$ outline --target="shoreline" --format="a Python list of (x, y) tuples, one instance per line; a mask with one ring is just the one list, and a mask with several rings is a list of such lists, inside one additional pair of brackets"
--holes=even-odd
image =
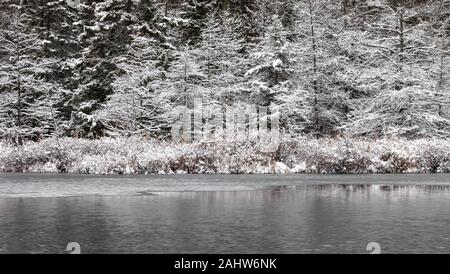
[(58, 142), (54, 139), (45, 139), (39, 142), (27, 142), (22, 146), (16, 146), (0, 141), (0, 172), (9, 173), (56, 173), (102, 175), (139, 175), (162, 174), (323, 174), (410, 174), (450, 173), (450, 142), (443, 139), (419, 139), (415, 140), (395, 139), (366, 140), (360, 139), (290, 139), (284, 138), (276, 152), (268, 153), (259, 151), (257, 145), (251, 141), (179, 143), (134, 137), (127, 138), (105, 138), (94, 140), (67, 138), (61, 138)]
[(81, 176), (88, 178), (94, 177), (103, 178), (138, 178), (142, 177), (147, 178), (153, 177), (188, 176), (238, 176), (314, 176), (318, 176), (343, 177), (348, 176), (352, 177), (365, 176), (378, 176), (382, 175), (397, 176), (415, 176), (446, 175), (450, 175), (450, 171), (442, 172), (415, 172), (393, 173), (321, 173), (314, 173), (312, 172), (308, 173), (302, 172), (304, 173), (166, 173), (152, 173), (144, 174), (140, 173), (130, 174), (116, 174), (112, 173), (108, 174), (82, 173), (58, 172), (47, 172), (25, 171), (21, 172), (9, 171), (0, 171), (0, 176), (5, 176), (10, 175), (14, 176), (19, 175), (55, 175), (72, 176), (76, 177)]
[(0, 174), (0, 200), (4, 198), (63, 198), (132, 197), (155, 196), (164, 197), (168, 195), (183, 195), (187, 193), (230, 193), (253, 192), (295, 192), (315, 189), (322, 190), (334, 190), (343, 189), (351, 192), (371, 190), (387, 193), (400, 193), (406, 191), (413, 194), (417, 191), (423, 191), (437, 193), (450, 193), (450, 177), (446, 174), (429, 174), (415, 175), (411, 174), (345, 175), (338, 176), (330, 175), (308, 175), (304, 174), (288, 175), (238, 175), (234, 176), (226, 175), (149, 175), (111, 176), (56, 174), (38, 174), (10, 173)]

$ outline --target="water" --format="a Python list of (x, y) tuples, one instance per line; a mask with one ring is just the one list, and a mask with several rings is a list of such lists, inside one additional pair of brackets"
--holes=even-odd
[(108, 177), (95, 176), (16, 174), (0, 174), (0, 253), (64, 253), (68, 242), (79, 242), (83, 253), (368, 253), (365, 248), (369, 242), (379, 242), (382, 253), (450, 253), (450, 175), (373, 175), (369, 176), (303, 175), (195, 175)]

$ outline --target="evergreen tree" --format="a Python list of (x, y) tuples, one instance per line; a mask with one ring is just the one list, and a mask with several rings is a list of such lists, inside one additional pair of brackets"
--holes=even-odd
[(48, 137), (56, 127), (56, 110), (54, 110), (55, 98), (54, 93), (63, 91), (61, 87), (46, 80), (44, 76), (48, 74), (51, 69), (52, 60), (43, 58), (40, 54), (44, 48), (45, 42), (33, 26), (30, 15), (35, 7), (22, 0), (19, 5), (13, 6), (8, 14), (2, 14), (7, 20), (3, 24), (0, 30), (0, 51), (2, 56), (0, 66), (0, 94), (1, 98), (0, 129), (0, 137), (13, 139), (21, 145), (24, 138), (37, 140), (44, 137)]
[(380, 6), (379, 19), (369, 24), (368, 36), (363, 41), (366, 51), (371, 53), (370, 65), (365, 69), (362, 77), (365, 81), (366, 88), (370, 88), (370, 96), (357, 101), (357, 106), (352, 114), (353, 120), (350, 126), (350, 131), (355, 134), (377, 136), (402, 136), (410, 138), (448, 135), (450, 122), (439, 110), (448, 105), (448, 100), (444, 97), (436, 96), (436, 79), (433, 75), (433, 68), (437, 62), (433, 56), (436, 49), (429, 45), (430, 26), (428, 22), (422, 20), (423, 13), (420, 7), (409, 8), (409, 3), (404, 3), (395, 2)]
[(280, 18), (274, 14), (271, 25), (267, 29), (262, 41), (258, 46), (257, 51), (252, 53), (252, 57), (254, 60), (254, 67), (247, 71), (246, 75), (252, 78), (251, 86), (253, 87), (252, 98), (254, 103), (267, 106), (274, 102), (276, 95), (282, 90), (288, 88), (292, 85), (291, 77), (293, 72), (292, 67), (292, 55), (290, 43), (287, 40), (287, 36), (283, 29)]
[(450, 83), (449, 66), (450, 0), (381, 0), (377, 1), (285, 0), (166, 0), (3, 0), (1, 4), (0, 31), (1, 35), (0, 56), (1, 136), (12, 138), (20, 142), (22, 138), (37, 139), (54, 134), (84, 137), (98, 137), (104, 134), (149, 134), (156, 137), (167, 135), (174, 112), (179, 106), (192, 108), (196, 98), (203, 98), (204, 106), (211, 106), (210, 112), (237, 103), (264, 105), (278, 104), (282, 109), (280, 122), (283, 129), (295, 136), (306, 133), (316, 137), (341, 135), (382, 137), (395, 135), (412, 138), (428, 136), (447, 136), (450, 129), (450, 103), (447, 95)]
[(108, 129), (110, 134), (143, 134), (152, 135), (161, 134), (168, 126), (164, 114), (170, 111), (169, 98), (166, 96), (164, 82), (167, 76), (166, 53), (173, 48), (168, 42), (159, 23), (161, 16), (149, 0), (138, 1), (136, 16), (133, 29), (132, 43), (127, 49), (126, 53), (118, 57), (114, 61), (123, 73), (112, 82), (113, 93), (108, 95), (106, 103), (96, 115), (102, 123)]
[(103, 126), (92, 113), (100, 108), (105, 101), (108, 95), (113, 92), (112, 83), (116, 76), (120, 75), (122, 72), (115, 62), (115, 58), (125, 53), (127, 47), (131, 42), (132, 26), (136, 5), (134, 1), (130, 0), (110, 0), (106, 1), (92, 0), (87, 0), (80, 8), (81, 17), (79, 22), (75, 23), (83, 29), (79, 37), (79, 41), (82, 48), (82, 53), (80, 57), (76, 62), (76, 68), (75, 81), (78, 86), (74, 91), (72, 97), (66, 104), (72, 106), (72, 113), (70, 135), (75, 136), (84, 136), (88, 135), (94, 137), (101, 135)]
[(182, 5), (182, 11), (179, 17), (184, 20), (180, 30), (181, 34), (180, 40), (180, 44), (183, 45), (189, 44), (190, 45), (196, 45), (200, 42), (202, 30), (205, 25), (204, 21), (207, 15), (209, 7), (208, 0), (185, 0)]
[(204, 88), (210, 91), (210, 103), (215, 102), (218, 104), (231, 104), (235, 101), (239, 101), (244, 99), (244, 80), (245, 69), (250, 65), (242, 51), (244, 44), (244, 40), (240, 38), (236, 28), (236, 20), (225, 11), (219, 15), (217, 14), (210, 14), (207, 19), (205, 28), (202, 33), (202, 39), (197, 51), (197, 62), (206, 76), (206, 80), (204, 84)]

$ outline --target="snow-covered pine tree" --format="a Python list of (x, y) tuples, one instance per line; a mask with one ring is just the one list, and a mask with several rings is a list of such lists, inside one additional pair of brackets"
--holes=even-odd
[[(227, 10), (216, 10), (210, 12), (205, 20), (205, 26), (202, 32), (200, 41), (197, 47), (191, 50), (191, 52), (198, 76), (198, 80), (190, 93), (190, 102), (194, 101), (202, 106), (196, 106), (195, 115), (202, 118), (202, 123), (206, 125), (205, 130), (211, 132), (214, 125), (212, 125), (218, 115), (223, 115), (226, 108), (238, 102), (241, 103), (246, 103), (245, 84), (245, 68), (248, 67), (248, 62), (243, 54), (244, 40), (240, 38), (236, 28), (236, 19), (228, 14)], [(200, 119), (195, 119), (197, 129), (202, 129), (203, 125), (199, 123)]]
[[(450, 118), (450, 107), (448, 99), (448, 95), (450, 91), (450, 41), (449, 37), (450, 33), (450, 0), (441, 0), (438, 6), (430, 3), (426, 6), (427, 10), (431, 16), (430, 28), (432, 29), (432, 33), (434, 48), (432, 55), (431, 55), (434, 60), (434, 64), (431, 69), (433, 73), (436, 84), (435, 94), (436, 98), (438, 115), (447, 119)], [(440, 126), (441, 128), (445, 127), (445, 124)]]
[(253, 47), (257, 41), (256, 41), (262, 32), (262, 27), (259, 23), (258, 9), (259, 7), (257, 0), (243, 0), (239, 1), (230, 7), (230, 15), (233, 15), (236, 21), (236, 31), (240, 38), (244, 39), (244, 44), (243, 53), (247, 54), (251, 52)]
[(294, 0), (279, 0), (278, 14), (281, 20), (283, 27), (289, 31), (289, 32), (294, 33), (295, 31), (294, 29), (296, 25), (296, 18), (295, 5), (296, 1)]
[(95, 137), (103, 134), (103, 127), (96, 117), (92, 115), (94, 111), (98, 110), (106, 100), (107, 96), (113, 92), (112, 83), (116, 77), (122, 73), (121, 70), (114, 61), (116, 57), (120, 56), (126, 52), (127, 47), (131, 42), (132, 28), (133, 18), (136, 11), (136, 5), (135, 1), (129, 0), (85, 0), (79, 6), (80, 19), (75, 23), (82, 31), (79, 37), (79, 43), (82, 48), (81, 55), (76, 62), (75, 69), (76, 71), (74, 79), (77, 86), (72, 95), (71, 99), (66, 102), (66, 106), (70, 106), (72, 110), (71, 126), (69, 134), (73, 136), (86, 136)]
[(255, 104), (267, 106), (274, 102), (275, 98), (278, 93), (292, 85), (291, 79), (292, 73), (292, 54), (290, 44), (286, 38), (286, 34), (283, 30), (282, 24), (280, 19), (276, 14), (271, 18), (271, 22), (257, 47), (251, 55), (253, 62), (253, 67), (246, 72), (246, 75), (251, 78), (251, 85), (253, 90), (251, 95), (251, 99)]
[[(169, 123), (173, 124), (180, 121), (180, 119), (189, 119), (191, 111), (209, 97), (211, 89), (207, 87), (207, 74), (204, 68), (199, 63), (199, 57), (204, 55), (197, 46), (186, 45), (178, 46), (172, 53), (173, 57), (169, 65), (165, 80), (162, 86), (165, 98), (169, 98), (172, 107), (171, 111), (167, 113)], [(193, 137), (192, 132), (193, 128), (184, 128), (185, 140), (188, 140)], [(199, 112), (195, 115), (201, 115)], [(199, 110), (202, 111), (201, 107)]]
[(34, 8), (21, 0), (20, 4), (11, 6), (8, 14), (3, 12), (2, 17), (7, 18), (0, 28), (0, 49), (2, 62), (0, 62), (0, 137), (12, 139), (21, 144), (24, 139), (30, 139), (37, 140), (44, 137), (48, 137), (57, 127), (58, 112), (55, 108), (57, 92), (63, 90), (58, 86), (47, 81), (44, 76), (49, 73), (53, 61), (40, 56), (45, 44), (45, 40), (41, 39), (40, 34), (33, 26), (30, 15)]
[[(79, 51), (77, 36), (77, 32), (73, 30), (73, 24), (77, 18), (76, 2), (62, 0), (28, 0), (26, 4), (34, 7), (30, 16), (32, 25), (39, 37), (44, 43), (42, 51), (38, 52), (39, 56), (46, 59), (51, 63), (46, 73), (41, 75), (45, 81), (63, 87), (56, 91), (52, 91), (56, 97), (53, 99), (59, 98), (55, 102), (54, 111), (57, 119), (68, 121), (71, 115), (71, 108), (63, 105), (70, 98), (71, 94), (68, 90), (74, 88), (74, 84), (71, 80), (73, 76), (73, 61)], [(66, 122), (59, 129), (66, 129)]]
[[(268, 106), (275, 104), (279, 106), (281, 110), (281, 126), (287, 131), (291, 133), (298, 133), (303, 130), (305, 122), (310, 111), (306, 101), (308, 94), (298, 86), (298, 77), (297, 70), (298, 62), (295, 45), (292, 43), (295, 39), (295, 33), (283, 27), (283, 22), (279, 16), (275, 13), (272, 17), (259, 44), (255, 47), (255, 51), (250, 54), (253, 61), (253, 67), (247, 71), (246, 75), (250, 80), (251, 92), (249, 101), (254, 104), (262, 106)], [(265, 22), (269, 22), (268, 18)]]
[(201, 33), (205, 23), (204, 21), (207, 15), (210, 1), (206, 0), (184, 0), (181, 6), (180, 18), (184, 20), (182, 25), (181, 23), (179, 31), (181, 32), (179, 44), (182, 45), (196, 45), (200, 42), (201, 38)]
[(305, 128), (304, 132), (312, 135), (317, 138), (329, 135), (335, 135), (344, 117), (342, 109), (346, 99), (337, 82), (340, 77), (334, 74), (345, 66), (342, 62), (341, 52), (339, 48), (338, 39), (341, 28), (339, 5), (332, 1), (324, 0), (315, 1), (303, 0), (295, 3), (296, 25), (296, 38), (294, 44), (295, 51), (297, 54), (297, 64), (296, 69), (298, 77), (298, 89), (307, 92), (307, 108), (309, 111), (306, 120)]
[(249, 65), (242, 51), (244, 47), (244, 41), (237, 32), (236, 27), (236, 19), (231, 16), (226, 10), (225, 12), (211, 13), (207, 16), (205, 27), (202, 33), (202, 39), (197, 51), (199, 53), (197, 62), (202, 70), (206, 75), (206, 80), (203, 87), (209, 91), (207, 97), (210, 98), (209, 102), (221, 105), (229, 105), (236, 101), (241, 101), (245, 99), (243, 95), (244, 84), (245, 80), (244, 76), (246, 69)]
[(168, 96), (172, 98), (171, 100), (174, 106), (181, 106), (192, 107), (193, 103), (193, 98), (199, 96), (206, 91), (201, 88), (205, 86), (207, 75), (198, 62), (199, 55), (201, 54), (197, 48), (187, 45), (183, 46), (180, 46), (175, 49), (173, 53), (173, 59), (170, 63), (166, 80), (164, 84), (164, 88)]
[(363, 38), (363, 44), (371, 58), (367, 60), (367, 67), (362, 70), (361, 80), (370, 97), (355, 101), (355, 109), (352, 113), (352, 121), (349, 127), (350, 134), (376, 137), (387, 136), (401, 136), (409, 138), (437, 136), (448, 136), (450, 121), (439, 112), (439, 106), (448, 105), (448, 98), (436, 96), (436, 81), (432, 69), (436, 63), (436, 58), (433, 58), (436, 48), (430, 45), (429, 37), (432, 33), (429, 20), (424, 20), (423, 7), (396, 2), (377, 6), (378, 13), (375, 20), (367, 23), (367, 37)]
[(348, 12), (342, 8), (342, 2), (324, 0), (311, 2), (311, 6), (310, 17), (310, 29), (309, 34), (315, 36), (314, 39), (316, 56), (313, 55), (308, 57), (309, 60), (315, 60), (316, 73), (313, 72), (314, 79), (312, 82), (314, 91), (314, 81), (316, 86), (315, 91), (317, 101), (311, 101), (314, 108), (320, 111), (312, 117), (314, 122), (320, 125), (315, 124), (312, 128), (320, 129), (315, 132), (316, 136), (321, 135), (330, 135), (334, 136), (342, 133), (340, 126), (347, 121), (350, 110), (352, 99), (361, 96), (361, 92), (356, 85), (355, 82), (359, 72), (360, 58), (357, 46), (358, 30), (360, 22), (354, 15), (352, 11)]
[(110, 135), (130, 135), (134, 134), (152, 136), (160, 135), (169, 128), (166, 115), (170, 110), (170, 96), (165, 92), (164, 82), (166, 78), (166, 53), (173, 48), (167, 41), (163, 30), (159, 28), (165, 24), (160, 24), (162, 15), (157, 10), (151, 0), (140, 0), (137, 5), (137, 10), (133, 30), (132, 43), (127, 49), (126, 53), (115, 59), (116, 64), (124, 72), (113, 81), (113, 93), (107, 97), (106, 104), (95, 114), (107, 129)]

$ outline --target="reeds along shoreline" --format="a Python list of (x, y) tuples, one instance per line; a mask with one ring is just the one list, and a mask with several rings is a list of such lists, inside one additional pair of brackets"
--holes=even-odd
[(201, 174), (222, 173), (226, 174), (297, 173), (346, 174), (383, 173), (450, 173), (450, 141), (438, 139), (419, 139), (415, 140), (397, 139), (364, 140), (360, 139), (288, 139), (284, 138), (276, 152), (266, 153), (259, 151), (257, 144), (249, 141), (179, 143), (134, 137), (128, 138), (105, 138), (94, 140), (67, 138), (56, 139), (46, 139), (40, 142), (26, 142), (22, 147), (5, 142), (0, 142), (0, 172), (33, 172), (95, 174), (171, 174), (175, 173), (186, 174)]

